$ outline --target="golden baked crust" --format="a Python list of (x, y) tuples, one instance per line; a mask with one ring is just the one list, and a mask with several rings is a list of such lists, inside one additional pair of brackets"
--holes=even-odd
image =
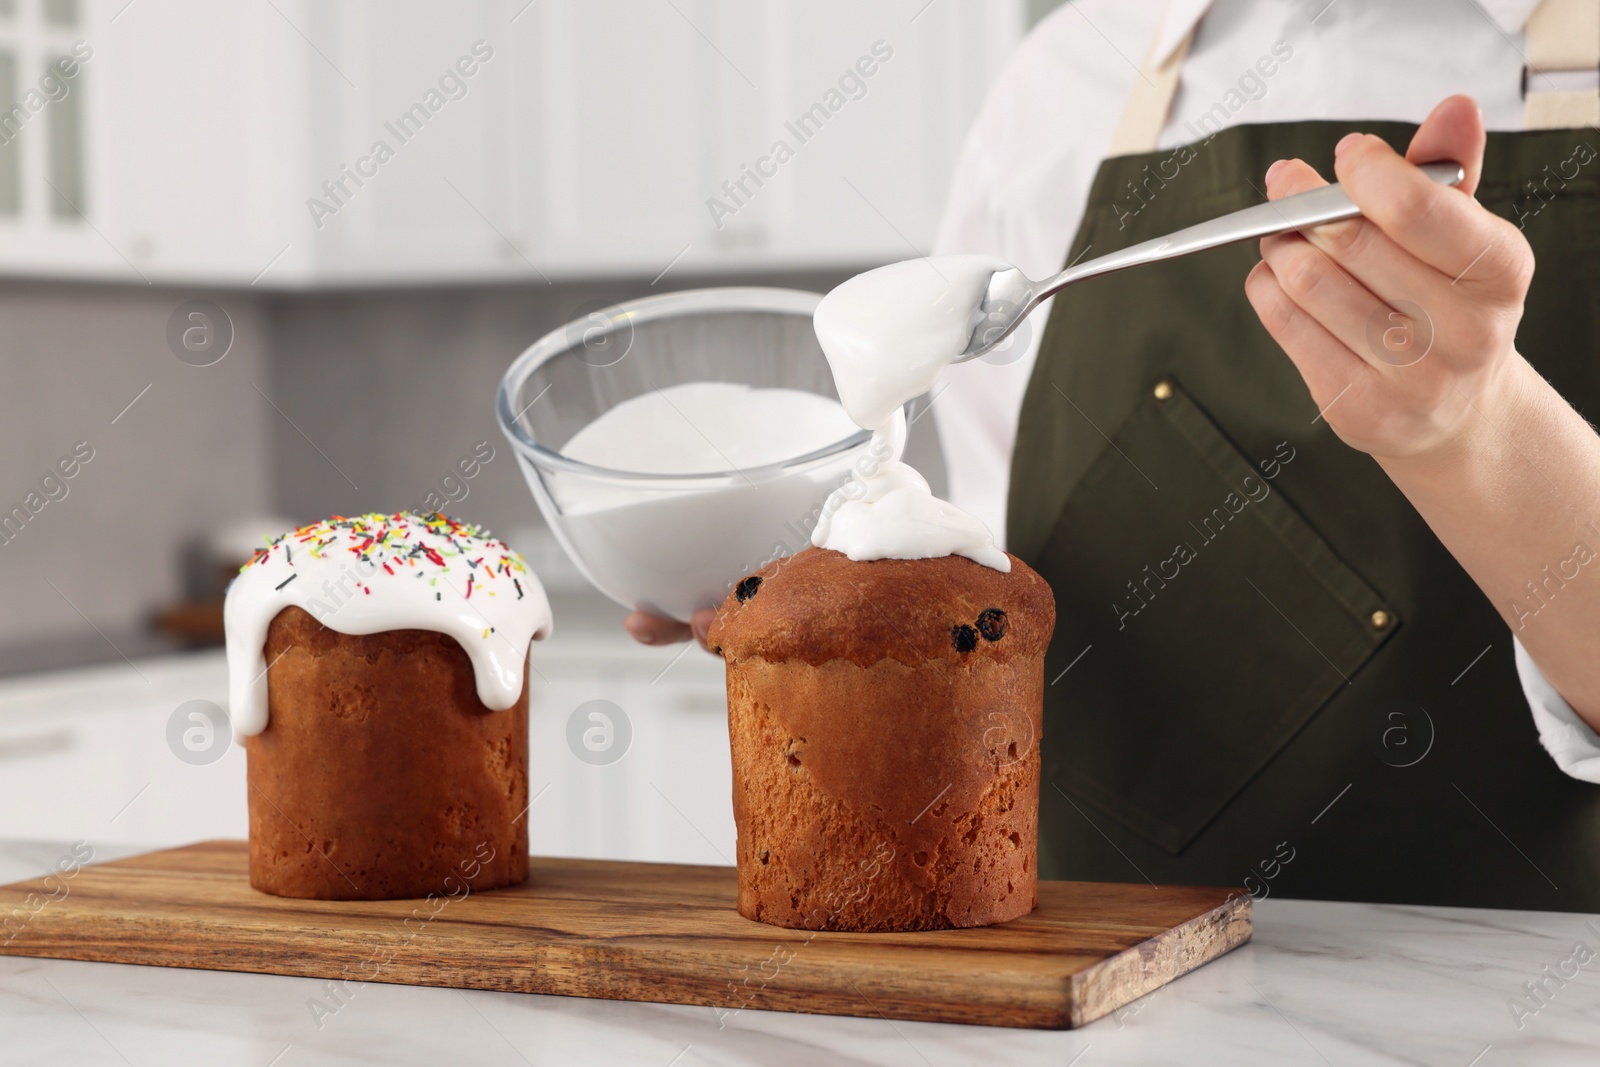
[(985, 925), (1025, 916), (1037, 903), (1037, 827), (1044, 656), (1055, 617), (1049, 585), (1016, 559), (1008, 575), (960, 558), (853, 562), (838, 553), (811, 549), (757, 572), (758, 584), (747, 578), (724, 603), (709, 636), (726, 663), (738, 846), (739, 912), (749, 918), (793, 928), (885, 931)]
[(748, 918), (793, 928), (883, 931), (975, 926), (1006, 921), (1029, 913), (1037, 903), (1037, 824), (1042, 661), (1017, 664), (981, 663), (970, 669), (939, 661), (914, 669), (888, 658), (867, 669), (841, 659), (817, 667), (755, 659), (727, 664), (739, 883), (738, 910)]
[(338, 900), (444, 897), (523, 882), (528, 875), (527, 688), (512, 708), (490, 712), (477, 698), (472, 661), (451, 637), (427, 630), (397, 630), (358, 637), (330, 630), (293, 605), (273, 618), (264, 650), (269, 667), (269, 724), (261, 734), (246, 738), (251, 886), (278, 896)]
[[(815, 665), (842, 658), (865, 667), (887, 657), (915, 667), (933, 659), (960, 664), (975, 656), (1006, 659), (1043, 655), (1054, 627), (1054, 598), (1045, 580), (1013, 555), (1009, 574), (956, 555), (932, 559), (855, 561), (835, 551), (812, 547), (768, 565), (738, 584), (724, 601), (708, 635), (712, 649), (734, 660), (759, 657), (774, 662), (796, 659)], [(1005, 612), (1004, 621), (984, 627), (991, 636), (1003, 626), (1003, 635), (992, 641), (979, 632), (980, 618), (991, 609)]]

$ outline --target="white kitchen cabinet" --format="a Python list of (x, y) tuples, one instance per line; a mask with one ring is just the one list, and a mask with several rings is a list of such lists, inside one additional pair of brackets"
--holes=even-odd
[(72, 27), (46, 26), (44, 10), (68, 0), (0, 0), (0, 56), (21, 50), (28, 72), (47, 53), (80, 38), (94, 51), (74, 85), (82, 116), (83, 220), (50, 216), (45, 121), (64, 107), (51, 103), (21, 136), (23, 211), (0, 219), (0, 271), (151, 282), (289, 286), (457, 280), (514, 280), (871, 263), (927, 250), (960, 141), (993, 77), (1023, 31), (1022, 0), (906, 0), (868, 5), (839, 0), (461, 0), (455, 3), (287, 0), (223, 5), (205, 0), (75, 0)]
[[(207, 0), (72, 0), (73, 24), (47, 33), (55, 50), (72, 40), (89, 52), (72, 84), (72, 95), (30, 117), (18, 140), (24, 174), (22, 211), (12, 219), (0, 215), (0, 270), (7, 274), (56, 276), (124, 282), (250, 283), (270, 264), (280, 280), (306, 276), (312, 250), (300, 231), (300, 207), (289, 193), (305, 183), (309, 102), (317, 85), (313, 53), (290, 21), (304, 22), (305, 0), (220, 4)], [(67, 218), (50, 212), (51, 189), (44, 179), (51, 124), (69, 102), (81, 111), (83, 190)], [(62, 0), (6, 0), (0, 7), (0, 49), (14, 37), (36, 67), (45, 11)]]
[(91, 132), (84, 127), (91, 109), (85, 105), (94, 49), (85, 40), (84, 13), (78, 4), (35, 0), (0, 0), (0, 265), (110, 266), (117, 256), (80, 219), (76, 211), (90, 200), (85, 147)]
[[(530, 692), (530, 793), (537, 797), (529, 815), (530, 847), (535, 854), (649, 861), (732, 865), (735, 853), (735, 829), (732, 814), (732, 777), (723, 663), (696, 646), (630, 647), (620, 632), (603, 640), (562, 645), (559, 632), (547, 646), (534, 648), (533, 663), (538, 672)], [(592, 764), (579, 759), (568, 739), (569, 720), (575, 711), (601, 699), (623, 710), (631, 737), (615, 762)], [(617, 746), (618, 733), (596, 740)], [(587, 731), (595, 725), (585, 714), (578, 717)]]
[[(534, 647), (530, 707), (530, 848), (535, 854), (728, 865), (734, 857), (730, 758), (721, 661), (695, 647), (649, 648), (631, 643), (607, 612), (607, 628), (559, 625), (555, 638)], [(194, 699), (226, 706), (226, 668), (221, 652), (205, 652), (0, 680), (0, 839), (86, 841), (94, 845), (176, 846), (210, 838), (243, 838), (247, 835), (245, 756), (241, 746), (231, 744), (217, 761), (197, 767), (176, 757), (167, 742), (168, 721), (179, 706)], [(610, 762), (585, 762), (568, 743), (568, 721), (574, 711), (594, 699), (612, 702), (613, 747)], [(631, 736), (624, 747), (617, 741), (624, 716)]]
[[(515, 45), (540, 49), (537, 63), (518, 63), (519, 103), (517, 212), (552, 269), (660, 272), (679, 255), (678, 267), (706, 269), (880, 262), (927, 252), (960, 143), (991, 80), (1021, 33), (1021, 5), (999, 0), (976, 4), (920, 0), (873, 4), (834, 0), (809, 3), (603, 0), (584, 4), (542, 3), (530, 10)], [(569, 40), (596, 41), (596, 48), (569, 49)]]
[(18, 677), (0, 682), (0, 836), (29, 840), (85, 840), (93, 844), (176, 844), (213, 837), (241, 837), (246, 829), (243, 752), (234, 745), (213, 763), (199, 767), (179, 760), (166, 745), (167, 720), (179, 705), (195, 699), (226, 706), (226, 672), (219, 654), (206, 653)]

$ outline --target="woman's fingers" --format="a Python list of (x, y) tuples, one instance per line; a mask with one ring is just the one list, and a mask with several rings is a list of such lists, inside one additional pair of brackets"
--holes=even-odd
[[(1446, 350), (1477, 344), (1482, 325), (1472, 316), (1459, 313), (1464, 302), (1478, 299), (1403, 248), (1370, 221), (1360, 218), (1263, 240), (1260, 247), (1286, 290), (1356, 353), (1376, 365), (1407, 366), (1438, 344)], [(1276, 199), (1322, 186), (1325, 182), (1303, 160), (1281, 161), (1268, 172), (1268, 195)]]
[(691, 637), (691, 629), (689, 625), (678, 621), (648, 614), (640, 611), (634, 611), (624, 621), (624, 627), (635, 640), (645, 645), (671, 644), (687, 640)]
[[(1477, 182), (1485, 142), (1481, 118), (1470, 100), (1455, 97), (1438, 106), (1414, 138), (1406, 160), (1375, 136), (1351, 134), (1336, 146), (1336, 172), (1342, 186), (1361, 209), (1362, 218), (1263, 239), (1263, 260), (1245, 281), (1247, 294), (1263, 323), (1305, 379), (1319, 410), (1347, 443), (1377, 456), (1403, 457), (1442, 447), (1458, 435), (1471, 410), (1467, 392), (1510, 353), (1532, 266), (1530, 247), (1513, 225), (1485, 210), (1465, 191), (1435, 183), (1413, 164), (1450, 158), (1463, 164), (1469, 189)], [(1301, 161), (1279, 161), (1268, 173), (1269, 196), (1274, 200), (1322, 186), (1323, 179)], [(1438, 355), (1415, 371), (1396, 370), (1414, 365), (1437, 348)]]
[(1448, 160), (1461, 163), (1465, 171), (1465, 179), (1457, 188), (1470, 195), (1474, 194), (1480, 179), (1486, 136), (1480, 109), (1472, 98), (1464, 95), (1451, 96), (1436, 106), (1414, 135), (1406, 153), (1407, 160), (1415, 164)]
[(716, 616), (716, 611), (712, 609), (701, 609), (691, 616), (690, 627), (695, 639), (702, 647), (709, 650), (708, 639), (708, 631)]
[[(1424, 306), (1443, 306), (1451, 296), (1450, 280), (1403, 248), (1372, 222), (1360, 217), (1346, 221), (1317, 227), (1298, 232), (1311, 247), (1297, 250), (1307, 258), (1320, 254), (1324, 265), (1344, 272), (1371, 293), (1387, 301), (1410, 300)], [(1279, 161), (1268, 173), (1268, 196), (1274, 200), (1324, 186), (1326, 182), (1303, 160)], [(1282, 264), (1274, 264), (1281, 279), (1289, 275)], [(1264, 255), (1266, 249), (1269, 238), (1262, 241)], [(1352, 338), (1341, 334), (1348, 344)], [(1308, 269), (1318, 266), (1310, 262)]]
[(1263, 325), (1299, 370), (1319, 410), (1327, 408), (1352, 387), (1373, 373), (1366, 363), (1290, 297), (1268, 263), (1264, 261), (1252, 269), (1245, 282), (1246, 294)]
[(1263, 239), (1261, 253), (1277, 287), (1334, 340), (1355, 355), (1369, 362), (1379, 362), (1379, 354), (1371, 351), (1367, 341), (1368, 326), (1377, 318), (1381, 318), (1388, 306), (1309, 240), (1295, 233)]
[(647, 645), (654, 645), (678, 643), (692, 638), (704, 648), (708, 647), (707, 633), (716, 614), (715, 609), (701, 609), (693, 614), (688, 624), (639, 611), (632, 612), (624, 621), (624, 627), (635, 640)]
[(1464, 118), (1462, 106), (1448, 101), (1433, 113), (1415, 138), (1414, 160), (1403, 159), (1378, 136), (1351, 134), (1337, 146), (1335, 169), (1341, 184), (1369, 220), (1400, 247), (1478, 299), (1499, 306), (1520, 305), (1532, 270), (1532, 253), (1513, 225), (1482, 209), (1464, 190), (1435, 183), (1411, 164), (1426, 155), (1451, 153), (1474, 175), (1482, 167), (1483, 129), (1474, 109)]

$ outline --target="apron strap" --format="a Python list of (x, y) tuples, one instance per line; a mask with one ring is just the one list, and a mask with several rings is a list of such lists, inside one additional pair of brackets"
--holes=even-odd
[(1531, 130), (1593, 126), (1600, 122), (1600, 0), (1542, 0), (1525, 27), (1527, 64), (1522, 72), (1526, 127)]
[(1143, 153), (1155, 149), (1161, 130), (1165, 126), (1178, 87), (1180, 73), (1194, 35), (1192, 28), (1163, 60), (1156, 54), (1163, 37), (1158, 27), (1113, 136), (1107, 155), (1111, 157)]
[[(1526, 24), (1526, 65), (1523, 72), (1526, 128), (1532, 130), (1600, 125), (1600, 0), (1542, 0)], [(1106, 154), (1112, 157), (1153, 151), (1170, 112), (1193, 35), (1193, 29), (1163, 59), (1156, 54), (1163, 36), (1157, 31), (1127, 101)]]

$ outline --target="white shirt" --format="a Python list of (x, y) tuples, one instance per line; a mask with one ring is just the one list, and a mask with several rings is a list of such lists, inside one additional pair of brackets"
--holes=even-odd
[[(1082, 216), (1089, 187), (1110, 142), (1141, 64), (1151, 53), (1164, 58), (1198, 25), (1158, 149), (1193, 142), (1215, 130), (1199, 123), (1221, 103), (1231, 124), (1363, 119), (1419, 122), (1445, 97), (1463, 92), (1477, 99), (1490, 130), (1523, 130), (1523, 29), (1538, 0), (1082, 0), (1072, 0), (1038, 24), (997, 80), (964, 144), (935, 241), (934, 254), (987, 253), (1009, 261), (1033, 278), (1059, 272)], [(949, 499), (986, 522), (1003, 546), (1010, 461), (1021, 403), (1049, 312), (1048, 300), (1030, 318), (1031, 338), (1012, 363), (969, 362), (948, 368), (934, 392), (933, 411), (945, 449)], [(1516, 642), (1516, 662), (1542, 741), (1565, 772), (1600, 784), (1600, 737), (1576, 716)], [(1293, 51), (1270, 78), (1241, 81), (1281, 41)]]

